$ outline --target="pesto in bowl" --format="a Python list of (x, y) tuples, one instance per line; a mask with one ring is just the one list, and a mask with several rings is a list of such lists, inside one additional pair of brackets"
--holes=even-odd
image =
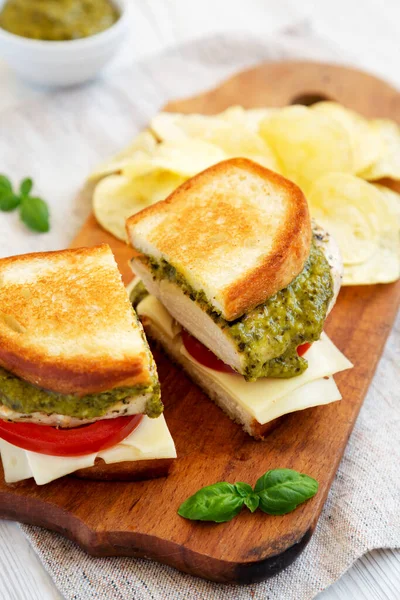
[(63, 41), (79, 39), (95, 35), (111, 27), (120, 17), (120, 13), (117, 7), (109, 0), (6, 0), (0, 14), (0, 27), (10, 33), (27, 38), (48, 41)]

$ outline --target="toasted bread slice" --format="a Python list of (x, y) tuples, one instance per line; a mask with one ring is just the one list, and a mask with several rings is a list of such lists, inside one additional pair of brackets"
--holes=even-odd
[(0, 259), (0, 366), (24, 380), (47, 390), (61, 393), (82, 395), (142, 384), (152, 384), (156, 375), (155, 366), (141, 327), (131, 306), (112, 252), (107, 243), (96, 247), (23, 255)]
[(158, 478), (167, 476), (174, 462), (174, 458), (165, 458), (163, 459), (155, 459), (139, 461), (126, 461), (119, 463), (106, 464), (102, 459), (97, 459), (94, 466), (78, 470), (71, 475), (82, 479), (86, 479), (106, 481), (135, 481)]
[(139, 253), (156, 261), (164, 260), (171, 264), (195, 292), (203, 292), (208, 303), (228, 321), (236, 319), (287, 286), (302, 270), (310, 250), (311, 238), (311, 224), (306, 200), (299, 187), (281, 176), (249, 160), (239, 158), (224, 161), (204, 171), (183, 184), (165, 200), (148, 207), (127, 220), (127, 232), (132, 245)]

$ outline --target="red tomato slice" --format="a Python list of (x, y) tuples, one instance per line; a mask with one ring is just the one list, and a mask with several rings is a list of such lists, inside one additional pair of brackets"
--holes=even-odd
[(140, 423), (143, 415), (134, 415), (134, 416), (106, 419), (87, 425), (69, 429), (58, 429), (54, 427), (29, 423), (13, 423), (0, 420), (0, 437), (6, 441), (23, 449), (54, 456), (74, 456), (90, 454), (116, 445), (128, 436)]
[(184, 329), (182, 329), (182, 341), (187, 352), (197, 361), (204, 366), (211, 369), (222, 372), (235, 373), (235, 371), (221, 360), (211, 351), (198, 340)]
[(303, 344), (298, 346), (297, 349), (298, 356), (301, 357), (308, 351), (312, 344), (310, 343), (305, 343)]
[[(236, 373), (233, 369), (222, 361), (196, 338), (189, 333), (184, 329), (182, 329), (182, 341), (187, 352), (199, 363), (206, 367), (217, 371), (231, 373)], [(300, 357), (304, 355), (308, 351), (311, 346), (311, 343), (305, 343), (297, 347), (297, 352)]]

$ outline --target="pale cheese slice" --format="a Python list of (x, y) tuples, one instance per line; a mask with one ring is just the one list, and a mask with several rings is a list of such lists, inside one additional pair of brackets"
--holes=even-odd
[(334, 345), (325, 334), (322, 334), (321, 339), (314, 343), (306, 355), (309, 365), (307, 369), (300, 376), (287, 379), (261, 378), (254, 382), (247, 382), (241, 375), (221, 372), (205, 367), (196, 361), (185, 349), (181, 344), (180, 352), (188, 359), (195, 364), (200, 371), (205, 373), (220, 385), (226, 391), (261, 424), (267, 423), (270, 419), (270, 412), (271, 404), (281, 401), (299, 389), (303, 392), (303, 408), (309, 407), (308, 400), (308, 390), (305, 386), (315, 381), (352, 367), (351, 363)]
[[(295, 411), (341, 399), (341, 395), (334, 382), (324, 379), (338, 372), (351, 368), (352, 364), (336, 347), (324, 332), (321, 339), (313, 344), (306, 354), (309, 366), (300, 376), (288, 379), (262, 378), (254, 382), (247, 382), (240, 374), (225, 373), (210, 369), (196, 361), (186, 350), (182, 343), (180, 336), (174, 335), (173, 320), (171, 316), (160, 302), (152, 296), (148, 296), (137, 306), (138, 315), (146, 315), (166, 335), (173, 339), (175, 344), (179, 344), (179, 351), (203, 373), (220, 385), (242, 407), (262, 425), (277, 417)], [(310, 387), (310, 383), (320, 382)]]
[(154, 419), (144, 416), (142, 421), (138, 428), (129, 436), (118, 445), (98, 453), (97, 456), (101, 458), (108, 464), (133, 460), (143, 460), (167, 458), (176, 458), (176, 452), (173, 440), (166, 423), (163, 414), (159, 417)]
[(341, 400), (342, 397), (333, 377), (327, 377), (310, 382), (293, 391), (287, 395), (277, 400), (270, 402), (268, 410), (266, 407), (264, 414), (265, 422), (268, 422), (287, 414), (308, 408), (328, 404)]
[(42, 485), (71, 473), (79, 469), (93, 466), (96, 458), (96, 453), (82, 456), (70, 457), (51, 456), (30, 451), (24, 451), (27, 458), (31, 472), (31, 475), (34, 479), (37, 485)]
[(13, 445), (2, 439), (0, 439), (0, 453), (2, 461), (5, 478), (6, 483), (14, 483), (32, 477), (31, 469), (28, 460), (26, 451)]
[(12, 483), (33, 477), (38, 485), (46, 484), (56, 479), (72, 473), (79, 469), (93, 466), (97, 457), (101, 458), (108, 464), (126, 461), (136, 461), (152, 459), (176, 458), (175, 446), (163, 415), (154, 420), (144, 415), (139, 426), (126, 438), (116, 446), (97, 453), (75, 457), (57, 457), (24, 450), (0, 439), (0, 451), (6, 482)]

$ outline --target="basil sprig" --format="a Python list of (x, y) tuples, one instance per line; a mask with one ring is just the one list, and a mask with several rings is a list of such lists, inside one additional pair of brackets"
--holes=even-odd
[(311, 498), (318, 492), (318, 482), (309, 476), (290, 469), (275, 469), (266, 472), (256, 483), (254, 490), (249, 484), (240, 482), (234, 484), (219, 482), (201, 489), (182, 503), (178, 510), (179, 515), (190, 520), (211, 521), (218, 523), (227, 522), (234, 518), (245, 505), (253, 513), (257, 508), (266, 513), (272, 515), (283, 515), (292, 511), (300, 504)]
[(20, 217), (27, 227), (36, 232), (45, 232), (49, 231), (49, 211), (46, 202), (40, 198), (31, 196), (31, 192), (33, 187), (33, 181), (29, 178), (25, 178), (20, 184), (18, 193), (14, 192), (10, 179), (4, 175), (0, 175), (0, 210), (8, 212), (14, 210), (19, 207), (19, 211)]

